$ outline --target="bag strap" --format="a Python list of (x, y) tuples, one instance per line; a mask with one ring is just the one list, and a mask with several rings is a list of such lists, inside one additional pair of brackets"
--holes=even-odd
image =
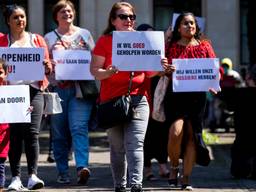
[(131, 72), (130, 75), (130, 77), (128, 89), (127, 96), (129, 96), (131, 91), (132, 84), (132, 80), (134, 76), (134, 72)]
[[(60, 41), (62, 45), (65, 49), (66, 51), (68, 48), (64, 43), (60, 36), (57, 32), (56, 30), (53, 30), (56, 35), (58, 40)], [(63, 83), (64, 81), (65, 80), (61, 80), (59, 81)]]
[(54, 32), (56, 35), (58, 39), (61, 43), (64, 48), (67, 49), (68, 49), (66, 45), (64, 43), (60, 36), (56, 31), (55, 29)]
[(43, 94), (47, 94), (51, 92), (50, 91), (48, 87), (47, 88), (43, 90)]

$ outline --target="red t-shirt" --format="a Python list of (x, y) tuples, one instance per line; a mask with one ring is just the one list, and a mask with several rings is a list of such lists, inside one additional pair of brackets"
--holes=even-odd
[(176, 42), (174, 43), (170, 46), (167, 45), (166, 48), (166, 56), (170, 64), (171, 62), (172, 64), (172, 59), (176, 59), (195, 58), (216, 58), (215, 52), (214, 51), (209, 41), (205, 40), (202, 40), (199, 45), (193, 46), (191, 45), (187, 46), (181, 45)]
[(202, 40), (199, 45), (189, 45), (187, 46), (181, 45), (176, 42), (174, 43), (170, 46), (167, 45), (166, 48), (166, 56), (170, 64), (171, 62), (172, 64), (172, 59), (182, 59), (201, 58), (216, 58), (216, 56), (212, 47), (209, 41), (205, 40)]
[(172, 59), (181, 58), (179, 59), (188, 58), (215, 58), (216, 56), (212, 47), (209, 41), (204, 40), (202, 41), (201, 41), (199, 45), (193, 46), (185, 46), (175, 43), (173, 43), (171, 47), (168, 47), (167, 45), (166, 55), (168, 59), (169, 62), (172, 63)]
[(9, 125), (7, 124), (0, 124), (0, 158), (7, 158), (9, 149), (9, 145), (10, 139), (9, 140), (10, 134)]
[[(115, 74), (109, 78), (102, 80), (101, 79), (100, 101), (101, 102), (103, 102), (112, 99), (112, 98), (126, 94), (128, 91), (129, 82), (130, 76), (130, 72), (124, 72), (120, 71), (116, 74)], [(96, 55), (101, 56), (105, 58), (105, 62), (103, 68), (107, 68), (110, 65), (112, 65), (112, 35), (104, 35), (99, 38), (93, 51), (93, 54)], [(143, 95), (148, 96), (148, 86), (145, 80), (147, 72), (135, 72), (134, 75), (132, 82), (131, 95)]]

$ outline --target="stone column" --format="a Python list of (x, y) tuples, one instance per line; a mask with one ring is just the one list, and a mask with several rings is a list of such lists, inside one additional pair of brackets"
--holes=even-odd
[(27, 13), (28, 25), (28, 30), (33, 33), (37, 33), (43, 35), (44, 31), (44, 1), (42, 0), (28, 0), (28, 9)]
[(80, 23), (80, 27), (88, 29), (92, 34), (96, 34), (96, 30), (95, 26), (96, 20), (95, 18), (96, 14), (96, 9), (95, 0), (91, 1), (92, 0), (80, 0), (79, 3), (79, 12), (80, 17), (79, 19)]
[(129, 0), (126, 2), (130, 2), (135, 8), (136, 14), (137, 14), (137, 18), (136, 20), (137, 26), (143, 23), (145, 23), (149, 24), (153, 26), (153, 0)]
[(215, 1), (209, 0), (202, 0), (202, 12), (204, 17), (206, 17), (206, 34), (211, 40), (216, 53), (218, 58), (229, 57), (233, 61), (234, 69), (238, 70), (240, 62), (240, 20), (239, 14), (240, 10), (239, 5), (239, 0), (213, 0)]
[(110, 0), (106, 1), (100, 0), (80, 0), (80, 26), (89, 29), (92, 34), (95, 40), (100, 36), (105, 28), (106, 28), (107, 24), (108, 15), (112, 6), (118, 0)]

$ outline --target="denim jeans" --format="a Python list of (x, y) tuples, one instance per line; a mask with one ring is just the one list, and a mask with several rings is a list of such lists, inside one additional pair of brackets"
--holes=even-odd
[(20, 161), (22, 153), (23, 143), (24, 141), (25, 148), (25, 152), (27, 160), (27, 164), (28, 174), (33, 174), (31, 173), (37, 174), (38, 163), (39, 147), (39, 136), (40, 126), (43, 114), (44, 100), (42, 92), (34, 88), (30, 87), (31, 106), (33, 106), (33, 110), (31, 114), (31, 123), (20, 123), (10, 124), (10, 140), (9, 159), (12, 175), (13, 176), (20, 176), (20, 172), (21, 170), (20, 165)]
[(54, 86), (53, 91), (57, 92), (62, 100), (61, 104), (63, 109), (63, 113), (57, 114), (51, 116), (51, 122), (53, 145), (53, 151), (58, 171), (60, 175), (68, 174), (68, 156), (70, 145), (68, 141), (71, 134), (72, 140), (72, 148), (74, 151), (76, 167), (78, 168), (83, 167), (88, 167), (89, 155), (89, 148), (88, 127), (88, 123), (93, 105), (93, 101), (90, 100), (78, 99), (75, 96), (75, 87), (62, 89)]
[(149, 114), (149, 107), (148, 102), (145, 96), (132, 96), (132, 104), (133, 112), (132, 119), (127, 123), (117, 126), (111, 128), (107, 130), (109, 142), (110, 142), (110, 153), (112, 173), (113, 178), (115, 187), (126, 186), (127, 182), (127, 165), (130, 185), (138, 184), (142, 186), (143, 174), (143, 150), (144, 140), (148, 122)]

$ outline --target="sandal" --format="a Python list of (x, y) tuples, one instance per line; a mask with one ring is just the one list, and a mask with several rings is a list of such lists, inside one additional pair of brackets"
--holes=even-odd
[(181, 189), (187, 191), (193, 191), (193, 187), (189, 184), (182, 184), (182, 185)]
[[(176, 174), (176, 178), (170, 179), (168, 179), (168, 183), (171, 188), (176, 188), (178, 185), (178, 180), (179, 166), (173, 167), (175, 166), (171, 166), (171, 167), (172, 175), (175, 170), (175, 173), (173, 174)], [(169, 177), (170, 175), (171, 173), (169, 173)]]
[(176, 188), (178, 184), (178, 179), (177, 178), (175, 179), (168, 179), (168, 181), (169, 187), (174, 188)]

